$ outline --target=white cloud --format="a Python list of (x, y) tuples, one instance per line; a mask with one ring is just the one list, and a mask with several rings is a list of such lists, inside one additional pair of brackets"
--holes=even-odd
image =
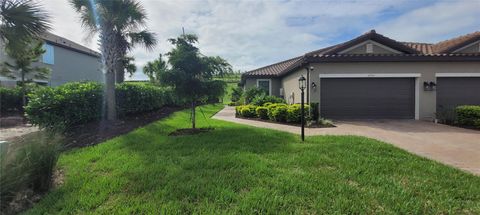
[[(159, 44), (152, 53), (137, 47), (133, 52), (137, 65), (140, 69), (146, 62), (155, 59), (159, 53), (166, 53), (171, 48), (166, 39), (180, 35), (183, 26), (187, 33), (196, 33), (199, 37), (199, 47), (205, 55), (218, 55), (227, 59), (236, 69), (249, 70), (292, 57), (356, 36), (376, 26), (378, 32), (400, 40), (411, 40), (428, 41), (437, 37), (454, 35), (470, 31), (480, 25), (478, 0), (435, 2), (431, 4), (407, 0), (357, 1), (300, 1), (246, 0), (242, 1), (210, 0), (140, 0), (148, 13), (148, 28), (157, 34)], [(54, 33), (96, 49), (96, 40), (86, 44), (84, 39), (86, 34), (82, 29), (77, 15), (66, 0), (46, 0), (42, 1), (53, 17)], [(135, 78), (145, 78), (139, 71)], [(392, 16), (386, 13), (394, 11)]]

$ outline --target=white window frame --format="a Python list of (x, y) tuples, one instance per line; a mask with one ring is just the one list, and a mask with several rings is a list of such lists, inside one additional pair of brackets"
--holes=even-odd
[[(325, 78), (415, 78), (415, 120), (419, 120), (420, 104), (420, 82), (419, 78), (421, 77), (421, 73), (399, 73), (395, 74), (393, 73), (364, 73), (358, 74), (320, 74), (319, 77), (320, 79)], [(321, 102), (321, 97), (320, 100)]]
[(269, 83), (269, 90), (268, 95), (271, 95), (272, 93), (272, 88), (271, 79), (257, 79), (256, 82), (256, 87), (259, 88), (259, 82), (262, 81), (268, 81)]

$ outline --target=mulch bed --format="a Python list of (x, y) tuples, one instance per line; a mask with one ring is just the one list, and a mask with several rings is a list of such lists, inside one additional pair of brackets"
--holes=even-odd
[(79, 126), (72, 130), (73, 132), (66, 134), (66, 149), (96, 145), (97, 144), (139, 128), (158, 120), (164, 118), (177, 111), (183, 109), (179, 107), (164, 107), (164, 108), (151, 112), (133, 115), (130, 115), (116, 121), (106, 121), (94, 122)]
[[(236, 118), (244, 119), (248, 120), (252, 120), (257, 121), (270, 123), (286, 125), (298, 127), (300, 128), (301, 126), (301, 124), (294, 123), (280, 122), (273, 121), (269, 120), (266, 120), (258, 118), (249, 118), (236, 116)], [(308, 125), (306, 122), (305, 124), (305, 128), (330, 128), (337, 127), (334, 125), (328, 125), (314, 124)]]
[(179, 129), (175, 131), (170, 133), (169, 136), (178, 136), (189, 135), (193, 135), (206, 132), (213, 130), (215, 129), (210, 127), (208, 128), (199, 128), (191, 129), (193, 128), (183, 129)]

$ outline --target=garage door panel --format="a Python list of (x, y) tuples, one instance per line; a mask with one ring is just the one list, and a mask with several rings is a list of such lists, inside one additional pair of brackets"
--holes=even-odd
[(480, 105), (480, 78), (476, 77), (438, 77), (437, 80), (437, 112), (441, 110), (451, 110), (460, 105)]
[(391, 118), (414, 118), (415, 94), (415, 80), (412, 78), (330, 78), (326, 79), (321, 79), (321, 113), (323, 117), (337, 119)]

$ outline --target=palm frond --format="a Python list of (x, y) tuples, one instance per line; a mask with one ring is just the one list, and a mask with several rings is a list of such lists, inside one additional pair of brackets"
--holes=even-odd
[(129, 47), (133, 48), (136, 44), (140, 45), (144, 47), (148, 50), (152, 50), (157, 43), (157, 41), (155, 37), (155, 34), (146, 30), (142, 30), (144, 31), (136, 32), (131, 32), (127, 33), (127, 35), (130, 41), (131, 46)]

